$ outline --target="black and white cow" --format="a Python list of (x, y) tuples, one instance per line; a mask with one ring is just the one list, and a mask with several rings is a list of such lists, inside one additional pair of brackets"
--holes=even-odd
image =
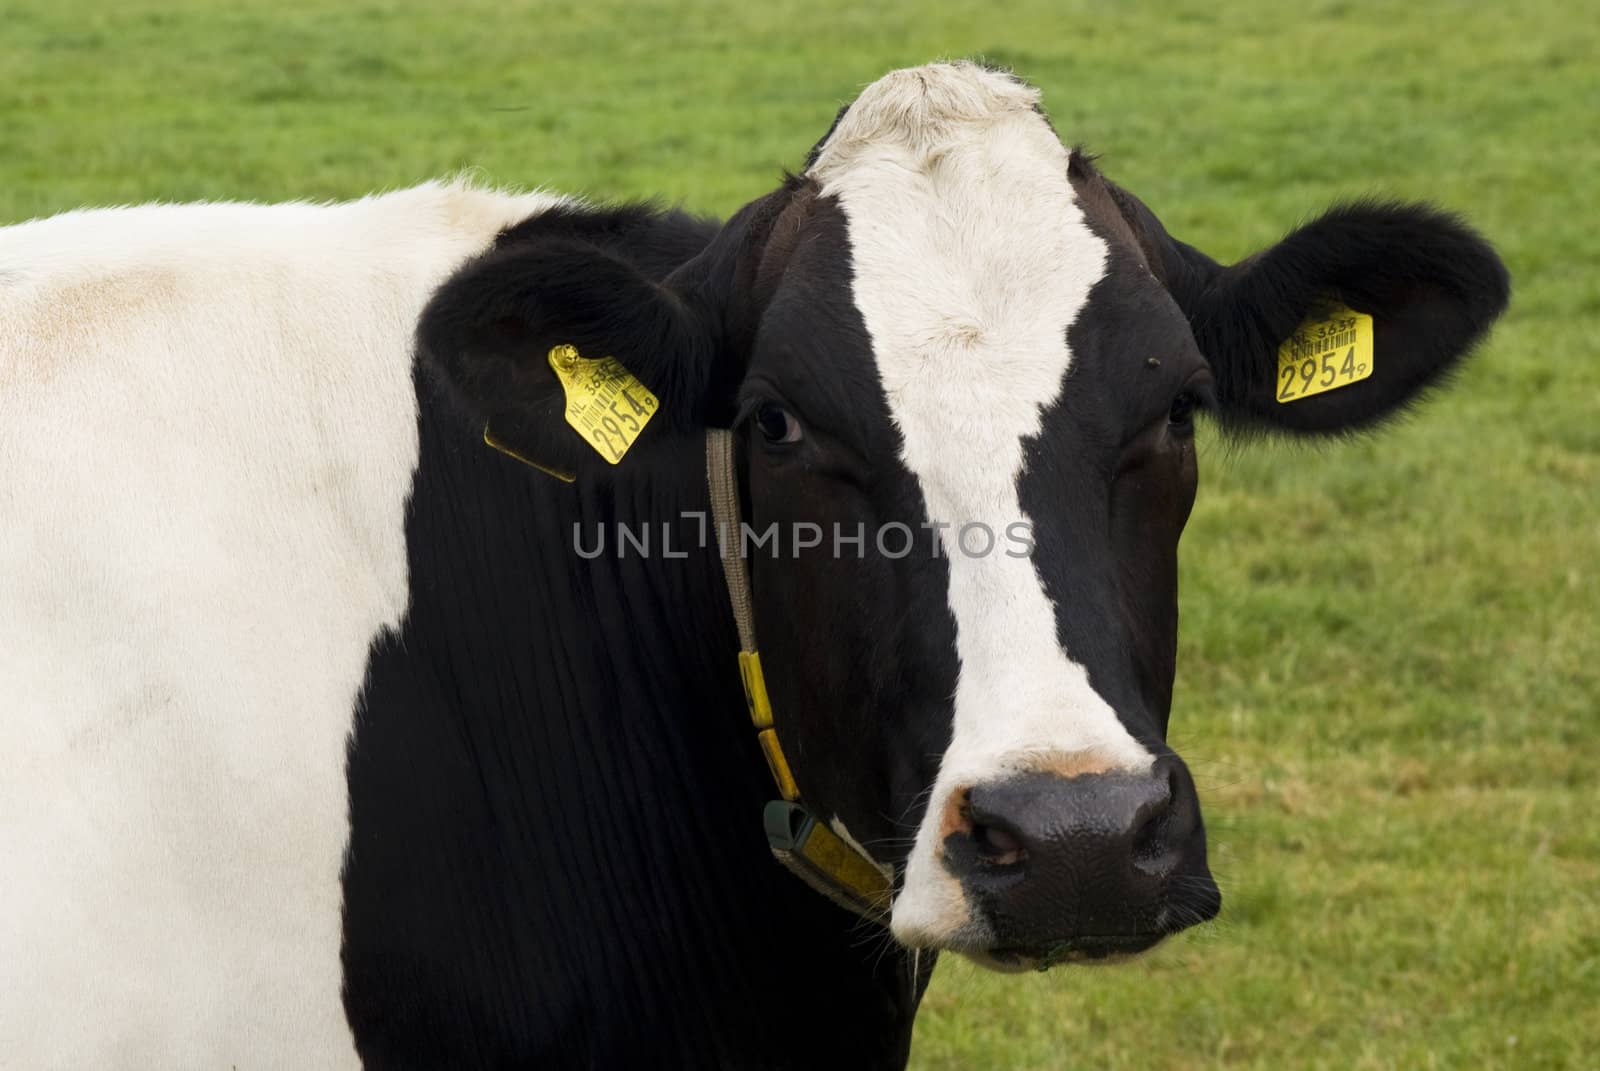
[[(934, 949), (1009, 968), (1137, 950), (1217, 912), (1195, 787), (1165, 739), (1176, 655), (1176, 546), (1197, 487), (1193, 414), (1208, 410), (1224, 428), (1323, 436), (1372, 425), (1441, 382), (1507, 303), (1507, 276), (1489, 246), (1454, 218), (1424, 207), (1366, 203), (1336, 209), (1230, 268), (1169, 237), (1151, 212), (1057, 139), (1033, 89), (1005, 73), (961, 62), (890, 73), (846, 108), (801, 172), (720, 226), (673, 213), (434, 184), (345, 204), (162, 206), (72, 213), (0, 232), (0, 1058), (16, 1066), (558, 1066), (899, 1067)], [(707, 428), (735, 428), (744, 517), (754, 529), (828, 534), (750, 553), (756, 628), (781, 746), (811, 812), (894, 880), (888, 932), (851, 916), (774, 864), (759, 818), (774, 789), (744, 707), (734, 621), (715, 540), (705, 540)], [(623, 459), (603, 456), (563, 418), (564, 393), (547, 355), (562, 346), (615, 359), (660, 401)], [(1356, 367), (1280, 365), (1280, 345), (1335, 307), (1370, 316), (1372, 353)], [(485, 424), (507, 450), (576, 479), (565, 483), (483, 445)], [(622, 526), (657, 542), (591, 549)]]

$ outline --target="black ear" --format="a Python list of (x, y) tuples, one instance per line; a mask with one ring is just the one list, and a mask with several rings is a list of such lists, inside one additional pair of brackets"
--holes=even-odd
[[(1225, 426), (1305, 433), (1339, 433), (1378, 423), (1447, 378), (1505, 308), (1509, 297), (1509, 274), (1491, 246), (1458, 218), (1427, 206), (1363, 201), (1333, 209), (1268, 249), (1226, 269), (1165, 234), (1144, 207), (1125, 195), (1119, 198), (1147, 246), (1191, 324), (1198, 345), (1214, 369), (1221, 419)], [(1371, 366), (1359, 380), (1347, 383), (1337, 367), (1354, 358), (1342, 347), (1323, 365), (1280, 369), (1280, 350), (1303, 323), (1339, 317), (1339, 306), (1371, 316)], [(1317, 394), (1306, 388), (1328, 381), (1338, 385)]]
[[(626, 228), (602, 212), (587, 214), (574, 226), (572, 213), (564, 210), (559, 225), (524, 226), (503, 236), (494, 248), (466, 264), (438, 289), (422, 313), (418, 328), (419, 352), (459, 401), (486, 423), (494, 440), (509, 451), (548, 470), (573, 474), (613, 460), (566, 421), (567, 393), (551, 362), (551, 351), (570, 346), (584, 360), (611, 358), (658, 399), (636, 438), (638, 448), (665, 431), (695, 424), (700, 415), (715, 348), (705, 317), (652, 273), (661, 274), (662, 242), (653, 242), (644, 259), (632, 256), (619, 236), (640, 231), (643, 209), (620, 209), (630, 222)], [(705, 239), (702, 232), (668, 236), (687, 259)], [(668, 216), (662, 226), (677, 226)]]

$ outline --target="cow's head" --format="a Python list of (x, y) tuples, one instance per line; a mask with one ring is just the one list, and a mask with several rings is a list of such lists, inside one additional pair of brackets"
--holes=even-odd
[[(461, 394), (529, 452), (584, 478), (610, 469), (560, 419), (562, 396), (544, 357), (558, 343), (617, 357), (662, 398), (662, 416), (624, 464), (649, 465), (648, 440), (733, 425), (741, 436), (749, 518), (758, 532), (778, 521), (780, 556), (752, 556), (757, 626), (779, 731), (807, 801), (902, 874), (891, 929), (907, 945), (957, 949), (996, 965), (1138, 950), (1217, 911), (1196, 790), (1182, 760), (1165, 744), (1176, 649), (1176, 547), (1197, 489), (1194, 418), (1207, 412), (1227, 428), (1309, 435), (1347, 432), (1383, 420), (1447, 374), (1507, 302), (1507, 276), (1488, 245), (1454, 219), (1422, 207), (1362, 203), (1334, 210), (1230, 268), (1169, 237), (1150, 211), (1063, 144), (1038, 108), (1038, 92), (1006, 73), (958, 62), (895, 72), (868, 87), (815, 148), (803, 173), (739, 212), (702, 254), (658, 280), (646, 216), (599, 209), (504, 242), (448, 282), (425, 315), (420, 340)], [(1335, 304), (1371, 315), (1372, 356), (1279, 371), (1280, 344)], [(637, 245), (614, 241), (623, 225), (638, 229)]]

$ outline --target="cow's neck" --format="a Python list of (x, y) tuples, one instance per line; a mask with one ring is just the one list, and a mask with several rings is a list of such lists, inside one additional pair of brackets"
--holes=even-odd
[[(917, 996), (909, 963), (881, 930), (864, 926), (778, 867), (768, 853), (760, 815), (773, 789), (745, 712), (736, 661), (738, 646), (714, 543), (697, 538), (708, 505), (701, 440), (659, 444), (656, 459), (606, 481), (564, 485), (491, 451), (423, 385), (420, 460), (407, 527), (412, 603), (402, 634), (375, 651), (351, 762), (352, 851), (346, 881), (348, 1003), (357, 1032), (390, 1044), (403, 1029), (378, 1018), (399, 979), (428, 976), (432, 1003), (461, 1010), (461, 1021), (440, 1025), (492, 1056), (562, 1052), (600, 1067), (667, 1050), (742, 1066), (897, 1066), (903, 1062)], [(618, 524), (650, 539), (649, 557), (617, 547)], [(672, 527), (674, 558), (664, 556), (662, 524)], [(604, 529), (605, 551), (589, 560), (598, 536)]]

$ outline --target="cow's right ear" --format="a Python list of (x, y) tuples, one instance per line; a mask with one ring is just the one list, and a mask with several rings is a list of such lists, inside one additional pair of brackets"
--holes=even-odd
[(491, 444), (564, 478), (622, 461), (622, 454), (646, 448), (650, 439), (699, 422), (715, 348), (706, 320), (689, 303), (618, 252), (581, 238), (544, 236), (532, 241), (503, 244), (467, 263), (440, 287), (421, 314), (418, 330), (419, 353), (458, 400), (484, 422)]

